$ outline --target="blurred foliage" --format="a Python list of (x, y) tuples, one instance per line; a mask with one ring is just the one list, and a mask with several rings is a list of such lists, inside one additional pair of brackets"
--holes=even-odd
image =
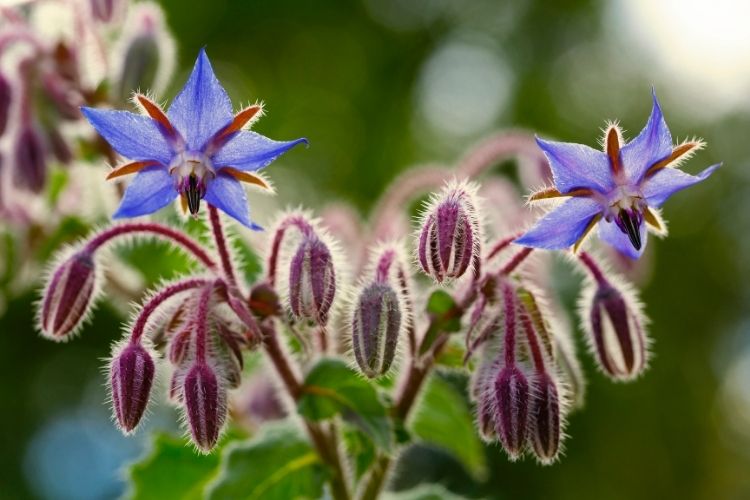
[[(602, 3), (585, 0), (546, 1), (536, 0), (457, 2), (430, 0), (423, 17), (410, 10), (400, 15), (395, 0), (381, 2), (392, 16), (373, 16), (378, 0), (317, 2), (221, 0), (194, 2), (163, 0), (168, 20), (178, 42), (181, 73), (175, 77), (172, 93), (180, 86), (199, 48), (205, 45), (233, 100), (264, 100), (269, 114), (258, 123), (257, 130), (278, 140), (306, 135), (312, 146), (292, 152), (269, 172), (284, 203), (321, 207), (327, 199), (344, 199), (366, 213), (378, 195), (398, 172), (419, 161), (453, 163), (464, 149), (493, 128), (525, 127), (543, 134), (594, 145), (605, 118), (619, 117), (627, 130), (638, 130), (649, 110), (650, 67), (641, 60), (593, 57), (579, 48), (602, 45), (609, 35), (601, 24)], [(717, 341), (735, 331), (746, 310), (750, 266), (743, 256), (750, 247), (745, 228), (750, 222), (747, 134), (750, 116), (741, 110), (718, 121), (688, 112), (693, 103), (676, 100), (667, 86), (658, 87), (675, 136), (696, 133), (706, 138), (710, 147), (690, 162), (688, 171), (723, 159), (726, 168), (687, 197), (679, 196), (665, 209), (672, 236), (651, 245), (653, 272), (642, 296), (652, 321), (653, 365), (644, 378), (630, 385), (613, 385), (599, 376), (580, 346), (590, 380), (586, 410), (572, 415), (567, 429), (566, 456), (554, 467), (540, 467), (531, 460), (511, 464), (496, 446), (484, 449), (488, 479), (478, 482), (442, 447), (418, 444), (401, 457), (393, 486), (404, 490), (424, 483), (438, 483), (458, 494), (474, 497), (584, 499), (750, 498), (750, 456), (725, 433), (723, 417), (716, 411), (717, 391), (726, 357), (714, 356)], [(60, 415), (79, 407), (102, 409), (103, 391), (88, 398), (85, 388), (103, 383), (100, 367), (120, 329), (121, 315), (104, 305), (80, 337), (63, 346), (41, 339), (33, 329), (32, 293), (9, 299), (0, 326), (0, 498), (30, 498), (42, 491), (27, 448), (33, 436)], [(420, 72), (429, 56), (450, 37), (488, 38), (513, 72), (513, 84), (506, 105), (486, 130), (451, 138), (430, 132), (415, 111)], [(185, 262), (156, 245), (122, 251), (127, 260), (180, 267)], [(69, 220), (41, 252), (75, 239), (83, 231), (76, 220)], [(64, 463), (89, 450), (58, 449), (56, 458)], [(424, 494), (394, 498), (446, 498), (429, 487)], [(266, 226), (274, 214), (257, 211), (259, 221)], [(571, 306), (575, 299), (575, 284), (565, 298)], [(213, 463), (214, 457), (196, 457), (196, 462)], [(562, 272), (563, 283), (574, 283), (569, 274)]]

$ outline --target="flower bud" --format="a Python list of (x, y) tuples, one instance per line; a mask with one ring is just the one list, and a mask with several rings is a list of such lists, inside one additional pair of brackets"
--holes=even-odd
[(418, 260), (423, 271), (439, 283), (447, 279), (454, 279), (463, 275), (478, 255), (481, 237), (474, 196), (475, 188), (462, 183), (448, 185), (439, 196), (432, 200), (431, 204), (424, 213), (418, 245)]
[(401, 306), (396, 292), (390, 285), (380, 282), (375, 282), (363, 289), (359, 295), (352, 316), (352, 344), (356, 361), (361, 370), (366, 376), (373, 378), (387, 373), (396, 355), (396, 349), (402, 323)]
[(46, 169), (45, 148), (42, 139), (37, 131), (31, 127), (26, 127), (19, 133), (15, 146), (15, 167), (14, 178), (17, 185), (37, 193), (43, 189), (46, 181)]
[(168, 358), (170, 362), (176, 366), (181, 366), (189, 359), (191, 344), (192, 332), (190, 328), (186, 328), (173, 335), (169, 344)]
[(194, 442), (200, 450), (207, 453), (214, 447), (217, 441), (226, 416), (226, 392), (213, 368), (204, 361), (199, 361), (186, 373), (183, 384), (183, 397), (190, 431)]
[(504, 448), (512, 460), (519, 458), (523, 451), (526, 439), (527, 431), (529, 403), (529, 386), (525, 375), (517, 366), (506, 366), (500, 370), (495, 381), (495, 395), (497, 407), (496, 424), (496, 430)]
[(556, 384), (548, 373), (538, 373), (532, 380), (532, 389), (533, 395), (530, 406), (530, 434), (529, 439), (535, 455), (544, 464), (551, 464), (556, 458), (560, 449), (561, 433), (561, 404)]
[(155, 365), (148, 351), (140, 344), (128, 343), (113, 359), (110, 366), (110, 378), (112, 402), (115, 416), (120, 427), (127, 435), (135, 429), (142, 417), (149, 399), (155, 371)]
[(646, 334), (643, 328), (642, 314), (639, 307), (619, 290), (609, 283), (604, 283), (597, 286), (590, 303), (588, 328), (589, 342), (602, 371), (616, 381), (625, 381), (633, 379), (643, 372), (647, 364), (648, 355)]
[(75, 253), (64, 261), (54, 272), (44, 292), (39, 313), (39, 323), (42, 334), (47, 338), (58, 341), (67, 340), (82, 324), (91, 308), (97, 285), (97, 276), (96, 267), (93, 257), (89, 252), (83, 250)]
[(11, 104), (12, 94), (12, 88), (10, 83), (6, 77), (0, 72), (0, 137), (4, 134), (7, 126)]
[(296, 317), (312, 319), (322, 325), (326, 324), (328, 316), (336, 291), (336, 279), (332, 256), (326, 244), (320, 239), (312, 234), (304, 237), (291, 261), (289, 277), (289, 299), (292, 312)]

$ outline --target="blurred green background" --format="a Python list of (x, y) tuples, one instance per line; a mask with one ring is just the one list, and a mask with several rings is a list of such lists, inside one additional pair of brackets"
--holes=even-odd
[[(269, 171), (283, 203), (319, 207), (329, 198), (350, 202), (365, 215), (389, 181), (408, 166), (431, 161), (452, 164), (470, 145), (495, 130), (520, 127), (548, 136), (595, 145), (606, 119), (619, 119), (631, 138), (644, 124), (651, 106), (650, 91), (655, 86), (675, 138), (702, 136), (709, 145), (685, 166), (690, 173), (722, 160), (725, 166), (709, 181), (669, 201), (664, 212), (672, 234), (664, 241), (652, 241), (651, 278), (642, 288), (656, 355), (646, 376), (631, 385), (612, 384), (598, 374), (580, 345), (590, 382), (586, 408), (570, 418), (566, 456), (554, 467), (540, 467), (530, 460), (510, 465), (497, 446), (487, 449), (492, 477), (487, 484), (474, 484), (454, 460), (424, 448), (410, 453), (408, 473), (396, 474), (397, 487), (423, 482), (442, 482), (459, 493), (490, 498), (623, 499), (750, 499), (750, 320), (746, 304), (750, 296), (750, 142), (750, 36), (744, 23), (750, 13), (743, 1), (520, 1), (379, 0), (318, 2), (222, 0), (194, 2), (166, 0), (161, 2), (178, 45), (178, 72), (167, 98), (180, 87), (200, 47), (204, 46), (234, 101), (264, 100), (268, 114), (255, 129), (277, 140), (308, 136), (311, 148), (293, 151)], [(0, 330), (0, 498), (111, 498), (123, 492), (117, 469), (143, 451), (143, 436), (124, 440), (110, 423), (100, 367), (112, 340), (119, 337), (121, 315), (105, 305), (80, 337), (62, 346), (38, 338), (32, 327), (34, 293), (9, 300)], [(267, 224), (274, 215), (255, 208), (258, 221)]]

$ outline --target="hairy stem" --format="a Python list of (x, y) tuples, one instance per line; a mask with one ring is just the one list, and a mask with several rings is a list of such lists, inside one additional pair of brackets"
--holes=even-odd
[(513, 256), (509, 262), (501, 269), (500, 274), (506, 276), (510, 274), (532, 253), (533, 249), (529, 247), (525, 247)]
[(197, 260), (203, 264), (210, 270), (214, 272), (218, 270), (217, 266), (213, 259), (203, 249), (198, 242), (186, 236), (181, 232), (169, 227), (160, 224), (147, 222), (148, 223), (128, 223), (115, 225), (99, 233), (87, 243), (86, 250), (92, 253), (105, 244), (116, 238), (134, 234), (147, 234), (159, 237), (176, 244)]
[(580, 260), (588, 270), (596, 282), (600, 285), (606, 285), (609, 283), (605, 276), (603, 271), (592, 256), (588, 253), (584, 251), (581, 251), (578, 256)]
[(236, 288), (237, 283), (226, 238), (225, 238), (218, 210), (213, 206), (209, 204), (208, 206), (210, 222), (215, 243), (220, 257), (222, 268), (228, 282), (231, 286)]

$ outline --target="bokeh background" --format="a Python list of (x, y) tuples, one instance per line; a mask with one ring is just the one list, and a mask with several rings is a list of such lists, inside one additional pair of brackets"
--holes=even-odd
[[(454, 163), (466, 149), (492, 131), (522, 127), (545, 136), (595, 145), (606, 119), (618, 119), (632, 137), (644, 124), (651, 106), (650, 89), (655, 87), (675, 137), (703, 136), (709, 146), (685, 166), (690, 173), (721, 160), (725, 166), (707, 182), (671, 199), (665, 210), (671, 236), (651, 243), (650, 276), (642, 286), (656, 356), (647, 375), (635, 383), (616, 386), (597, 374), (588, 356), (583, 356), (590, 382), (586, 408), (570, 418), (566, 457), (553, 467), (540, 467), (530, 460), (510, 465), (497, 447), (487, 449), (492, 477), (484, 484), (473, 482), (451, 458), (423, 450), (412, 453), (409, 471), (396, 476), (400, 488), (421, 482), (440, 482), (457, 492), (477, 497), (561, 499), (750, 499), (750, 257), (750, 34), (747, 30), (750, 4), (741, 0), (477, 1), (422, 0), (302, 1), (163, 0), (163, 6), (178, 47), (177, 75), (166, 97), (173, 96), (203, 45), (234, 101), (265, 100), (268, 113), (256, 129), (273, 138), (309, 137), (311, 148), (292, 151), (269, 172), (278, 189), (280, 203), (319, 207), (328, 199), (341, 199), (366, 214), (389, 181), (411, 165), (428, 162)], [(118, 308), (104, 305), (80, 337), (62, 346), (41, 339), (33, 330), (33, 292), (10, 295), (0, 322), (0, 498), (113, 498), (123, 492), (119, 468), (144, 452), (144, 434), (125, 440), (110, 422), (100, 368), (123, 318)], [(274, 215), (256, 207), (255, 216), (264, 224)], [(149, 424), (154, 427), (174, 425), (157, 417)]]

